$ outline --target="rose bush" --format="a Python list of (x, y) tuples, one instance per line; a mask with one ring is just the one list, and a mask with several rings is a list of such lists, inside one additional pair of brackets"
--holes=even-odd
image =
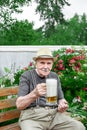
[(78, 50), (71, 48), (65, 49), (67, 48), (63, 48), (53, 52), (53, 56), (56, 57), (57, 57), (57, 59), (54, 64), (52, 70), (58, 74), (60, 78), (62, 86), (65, 96), (68, 101), (73, 101), (71, 100), (75, 97), (84, 97), (80, 99), (86, 100), (85, 99), (87, 95), (84, 93), (87, 93), (87, 56), (86, 52), (87, 52), (84, 48), (80, 50)]

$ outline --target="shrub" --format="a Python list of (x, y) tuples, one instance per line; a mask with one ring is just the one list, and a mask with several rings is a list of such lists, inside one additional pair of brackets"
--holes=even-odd
[(56, 57), (57, 57), (57, 59), (54, 64), (52, 70), (58, 74), (60, 78), (62, 86), (65, 96), (68, 101), (72, 101), (73, 98), (79, 96), (83, 96), (85, 100), (86, 96), (85, 94), (84, 94), (87, 88), (87, 70), (86, 72), (87, 64), (87, 59), (86, 50), (84, 48), (80, 50), (78, 50), (71, 48), (65, 49), (67, 48), (63, 48), (59, 50), (53, 52), (53, 56)]

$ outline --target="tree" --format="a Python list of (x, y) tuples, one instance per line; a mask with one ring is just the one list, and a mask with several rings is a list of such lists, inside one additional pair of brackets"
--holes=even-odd
[[(52, 33), (51, 32), (55, 31), (55, 25), (61, 23), (65, 22), (64, 21), (62, 10), (62, 9), (66, 3), (66, 5), (69, 5), (67, 1), (65, 0), (35, 0), (33, 1), (38, 3), (37, 4), (36, 12), (41, 14), (40, 15), (40, 16), (42, 20), (45, 20), (45, 24), (44, 28), (45, 30), (46, 36), (48, 36)], [(22, 11), (18, 8), (21, 6), (26, 5), (30, 5), (28, 4), (34, 0), (5, 0), (6, 1), (1, 0), (0, 3), (0, 19), (3, 21), (4, 25), (8, 25), (8, 23), (12, 22), (12, 19), (11, 14), (14, 12), (20, 13)]]
[(5, 1), (1, 0), (0, 1), (0, 18), (1, 22), (0, 20), (1, 26), (3, 28), (8, 28), (8, 26), (13, 22), (12, 15), (11, 17), (12, 13), (16, 12), (17, 13), (21, 13), (22, 11), (23, 10), (19, 9), (19, 7), (25, 5), (25, 4), (29, 4), (30, 0), (3, 0)]
[(76, 14), (74, 17), (69, 20), (66, 20), (66, 23), (60, 24), (55, 27), (56, 29), (56, 30), (48, 39), (48, 44), (53, 45), (87, 45), (87, 19), (85, 14), (84, 14), (81, 16), (80, 16)]
[(41, 13), (40, 14), (41, 19), (44, 20), (45, 20), (45, 24), (44, 27), (45, 33), (46, 35), (44, 36), (49, 37), (55, 30), (55, 25), (61, 24), (65, 22), (65, 20), (63, 16), (64, 16), (62, 12), (62, 10), (64, 6), (65, 5), (69, 5), (67, 6), (71, 5), (65, 0), (35, 0), (38, 4), (36, 11), (37, 12)]
[(33, 28), (33, 24), (29, 23), (26, 19), (25, 21), (16, 21), (11, 24), (9, 28), (5, 29), (3, 29), (5, 30), (1, 32), (3, 32), (0, 36), (0, 40), (1, 40), (0, 44), (3, 45), (3, 44), (6, 45), (31, 45), (36, 43), (40, 43), (42, 39), (42, 33), (39, 32), (41, 31), (35, 30)]

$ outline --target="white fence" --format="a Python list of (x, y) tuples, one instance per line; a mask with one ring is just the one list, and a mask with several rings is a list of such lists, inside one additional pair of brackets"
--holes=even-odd
[[(49, 47), (52, 51), (57, 50), (61, 48), (71, 48), (73, 47), (77, 49), (81, 49), (83, 47), (81, 46), (0, 46), (0, 77), (3, 75), (5, 75), (4, 67), (6, 67), (13, 70), (15, 72), (19, 67), (22, 68), (26, 66), (28, 66), (29, 62), (32, 62), (32, 57), (34, 57), (36, 53), (36, 51), (40, 48), (45, 47)], [(83, 46), (84, 47), (87, 51), (87, 46)]]

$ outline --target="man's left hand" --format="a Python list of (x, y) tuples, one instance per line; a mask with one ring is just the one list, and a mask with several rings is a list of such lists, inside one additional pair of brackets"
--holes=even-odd
[(60, 99), (59, 102), (58, 107), (58, 111), (61, 112), (65, 112), (68, 108), (68, 102), (64, 99)]

